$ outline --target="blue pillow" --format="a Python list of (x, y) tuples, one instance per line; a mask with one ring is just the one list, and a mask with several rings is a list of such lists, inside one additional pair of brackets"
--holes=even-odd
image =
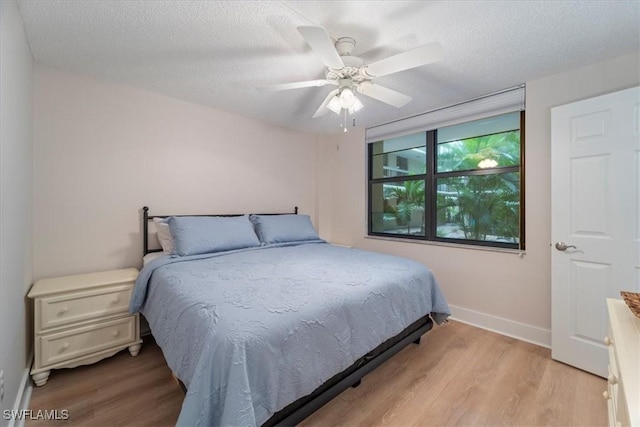
[(251, 220), (254, 224), (260, 241), (264, 244), (292, 242), (299, 241), (316, 240), (320, 239), (312, 224), (308, 215), (297, 215), (291, 214), (289, 215), (252, 215)]
[(171, 217), (168, 222), (171, 234), (174, 240), (174, 254), (181, 256), (193, 255), (217, 252), (252, 247), (260, 246), (260, 242), (247, 215), (234, 217)]

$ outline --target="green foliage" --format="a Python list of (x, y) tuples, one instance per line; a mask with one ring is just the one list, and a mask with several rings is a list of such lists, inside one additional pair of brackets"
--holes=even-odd
[(492, 159), (498, 162), (498, 166), (511, 166), (518, 165), (520, 161), (520, 154), (519, 131), (511, 131), (502, 133), (456, 141), (449, 142), (438, 145), (438, 165), (437, 172), (441, 172), (471, 170), (477, 169), (480, 162), (485, 159)]
[(439, 184), (447, 190), (445, 195), (439, 195), (438, 201), (439, 223), (443, 219), (456, 225), (464, 232), (464, 239), (518, 242), (519, 236), (519, 173), (507, 173), (505, 174), (481, 175), (445, 178), (439, 180)]
[[(438, 179), (438, 194), (437, 199), (438, 225), (453, 224), (464, 233), (464, 239), (518, 242), (520, 233), (519, 226), (520, 173), (496, 173), (485, 175), (466, 175)], [(519, 130), (441, 144), (445, 147), (439, 147), (438, 160), (438, 172), (478, 169), (480, 161), (491, 158), (497, 162), (497, 167), (519, 165), (520, 159)], [(438, 236), (447, 237), (447, 227), (438, 229)]]
[[(402, 183), (402, 186), (396, 185), (385, 186), (384, 191), (384, 197), (386, 201), (395, 199), (395, 204), (388, 207), (393, 208), (393, 212), (399, 225), (406, 225), (408, 234), (410, 233), (411, 221), (414, 212), (418, 210), (422, 211), (424, 216), (425, 190), (423, 180), (407, 180)], [(388, 211), (385, 209), (386, 212), (391, 212), (391, 209)], [(423, 218), (422, 224), (425, 223)]]

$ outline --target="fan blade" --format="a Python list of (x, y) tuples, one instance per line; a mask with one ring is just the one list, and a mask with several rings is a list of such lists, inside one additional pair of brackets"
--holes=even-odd
[(275, 91), (279, 91), (317, 86), (318, 87), (330, 84), (330, 82), (326, 80), (309, 80), (311, 81), (306, 81), (290, 83), (276, 84), (259, 87), (257, 89), (261, 91), (268, 91), (266, 92)]
[(378, 77), (394, 73), (440, 61), (444, 58), (444, 53), (442, 47), (437, 43), (431, 43), (413, 49), (369, 64), (365, 69), (366, 74), (372, 77)]
[(338, 94), (339, 90), (335, 89), (330, 92), (317, 110), (312, 117), (315, 118), (321, 117), (325, 115), (329, 110), (327, 106), (333, 97), (334, 97)]
[(358, 85), (358, 91), (367, 96), (399, 108), (405, 105), (413, 99), (409, 96), (383, 86), (368, 82), (363, 82)]
[(327, 67), (334, 69), (340, 69), (344, 68), (344, 64), (335, 48), (334, 44), (326, 30), (322, 27), (310, 26), (301, 26), (297, 28), (307, 43)]

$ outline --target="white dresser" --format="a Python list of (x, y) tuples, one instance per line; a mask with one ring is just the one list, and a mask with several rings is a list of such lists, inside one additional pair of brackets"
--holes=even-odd
[(622, 300), (614, 299), (607, 299), (609, 318), (609, 329), (608, 336), (604, 339), (609, 351), (609, 364), (608, 387), (603, 394), (608, 403), (609, 425), (615, 427), (640, 426), (640, 319), (634, 316)]
[(128, 307), (138, 270), (132, 268), (104, 272), (69, 276), (39, 280), (31, 288), (28, 297), (34, 299), (34, 363), (31, 373), (33, 380), (38, 387), (47, 383), (51, 368), (67, 368), (94, 363), (127, 348), (133, 357), (140, 351), (141, 344), (138, 314), (128, 314)]

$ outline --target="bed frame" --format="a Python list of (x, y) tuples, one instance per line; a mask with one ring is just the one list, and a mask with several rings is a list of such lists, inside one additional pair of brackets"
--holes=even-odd
[[(421, 336), (433, 328), (433, 322), (429, 315), (426, 315), (409, 326), (399, 334), (389, 339), (359, 359), (344, 371), (337, 374), (319, 387), (312, 393), (297, 400), (275, 414), (263, 424), (263, 427), (284, 426), (294, 426), (299, 423), (319, 409), (349, 387), (355, 387), (359, 386), (363, 377), (388, 360), (411, 343), (420, 344)], [(165, 218), (171, 215), (148, 215), (149, 208), (145, 205), (142, 209), (143, 217), (143, 255), (153, 252), (158, 252), (162, 249), (149, 249), (149, 237), (148, 222), (156, 217)], [(240, 216), (244, 214), (226, 214), (222, 215), (212, 214), (210, 215), (172, 215), (174, 216), (223, 216), (227, 217)], [(183, 382), (176, 377), (182, 389), (186, 393), (186, 388)], [(272, 213), (263, 215), (281, 215), (284, 213)], [(294, 213), (298, 215), (298, 207), (294, 207)]]

